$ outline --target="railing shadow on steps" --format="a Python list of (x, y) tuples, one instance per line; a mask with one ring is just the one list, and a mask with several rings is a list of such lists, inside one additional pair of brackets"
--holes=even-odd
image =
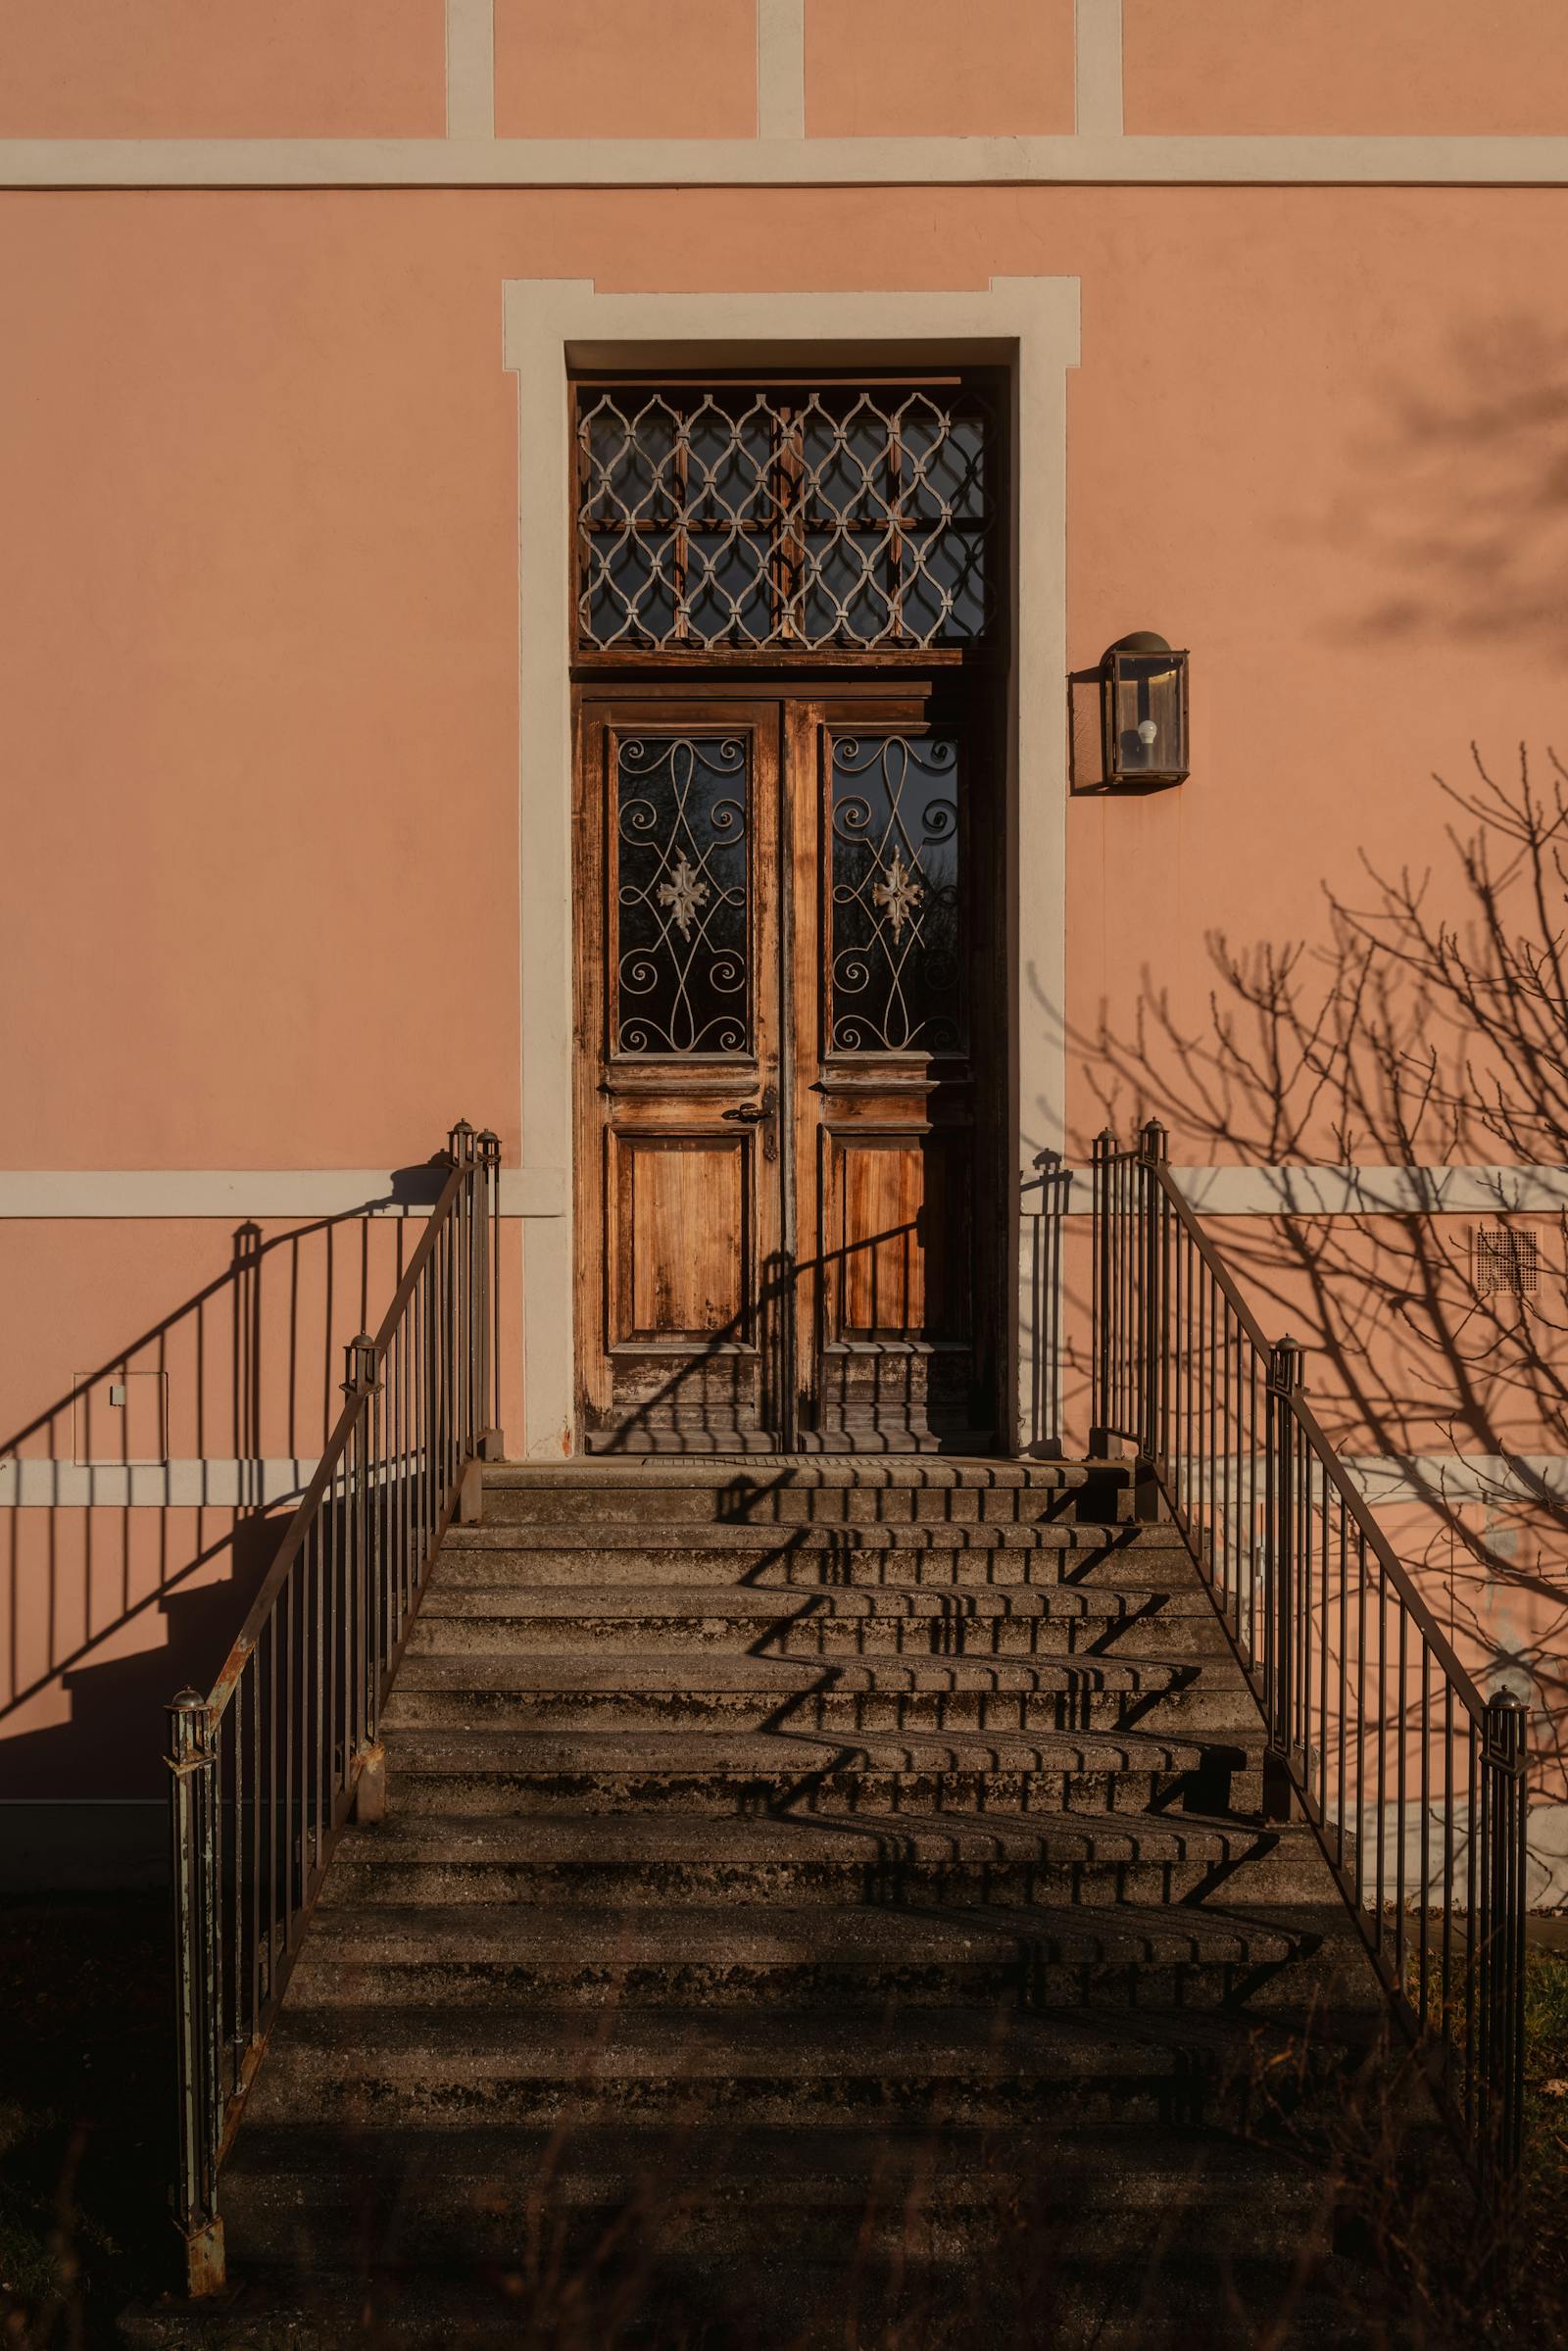
[(1414, 2046), (1474, 2180), (1490, 2201), (1504, 2192), (1522, 2154), (1527, 1798), (1526, 1708), (1511, 1691), (1483, 1696), (1382, 1532), (1302, 1393), (1300, 1345), (1267, 1340), (1169, 1170), (1164, 1128), (1151, 1120), (1129, 1151), (1107, 1130), (1095, 1140), (1093, 1174), (1093, 1450), (1129, 1445), (1187, 1539), (1262, 1711), (1273, 1808), (1283, 1810), (1291, 1790), (1319, 1842), (1397, 2020)]
[(169, 1706), (176, 2003), (177, 2140), (173, 2208), (193, 2298), (221, 2290), (226, 2273), (218, 2182), (340, 1832), (349, 1818), (376, 1819), (386, 1803), (379, 1712), (418, 1605), (428, 1569), (478, 1460), (499, 1456), (499, 1140), (461, 1121), (449, 1136), (450, 1172), (378, 1331), (348, 1343), (344, 1408), (247, 1618), (208, 1696), (186, 1689)]

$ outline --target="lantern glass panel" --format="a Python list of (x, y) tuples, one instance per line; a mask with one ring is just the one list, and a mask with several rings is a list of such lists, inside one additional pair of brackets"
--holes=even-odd
[(1168, 653), (1118, 654), (1114, 657), (1110, 746), (1114, 774), (1121, 777), (1182, 775), (1187, 769), (1181, 661)]

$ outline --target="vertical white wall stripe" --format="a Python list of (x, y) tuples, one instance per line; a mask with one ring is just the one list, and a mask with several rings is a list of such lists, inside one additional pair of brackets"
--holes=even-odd
[(767, 138), (802, 138), (805, 133), (805, 0), (757, 0), (758, 27), (758, 135)]
[(454, 138), (493, 138), (495, 134), (494, 77), (494, 0), (446, 0), (446, 26), (447, 136)]
[(1075, 125), (1078, 135), (1122, 135), (1123, 129), (1122, 0), (1075, 0)]

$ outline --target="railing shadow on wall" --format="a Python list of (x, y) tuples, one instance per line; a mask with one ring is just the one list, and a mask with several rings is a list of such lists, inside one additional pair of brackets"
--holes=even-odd
[(389, 1194), (353, 1210), (270, 1233), (249, 1219), (232, 1230), (224, 1268), (0, 1442), (0, 1797), (163, 1796), (162, 1716), (171, 1687), (209, 1680), (267, 1570), (340, 1409), (344, 1340), (372, 1322), (397, 1286), (447, 1170), (440, 1161), (394, 1170)]

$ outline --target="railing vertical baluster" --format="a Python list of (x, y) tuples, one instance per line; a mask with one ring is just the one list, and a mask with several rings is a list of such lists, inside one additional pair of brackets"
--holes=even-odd
[(1162, 1197), (1156, 1171), (1165, 1163), (1168, 1142), (1162, 1123), (1151, 1118), (1141, 1130), (1141, 1153), (1136, 1173), (1141, 1218), (1142, 1315), (1139, 1409), (1139, 1453), (1151, 1466), (1163, 1460), (1165, 1448), (1161, 1415), (1161, 1389), (1167, 1339), (1167, 1301), (1165, 1297)]
[(217, 2207), (217, 2176), (222, 2106), (218, 2049), (219, 1888), (217, 1870), (214, 1728), (212, 1710), (196, 1691), (187, 1688), (171, 1703), (171, 1809), (175, 1948), (177, 2122), (176, 2222), (184, 2241), (187, 2290), (194, 2298), (220, 2290), (224, 2284), (223, 2232)]
[(1295, 1725), (1292, 1718), (1295, 1665), (1297, 1500), (1296, 1495), (1296, 1424), (1289, 1401), (1301, 1383), (1301, 1348), (1288, 1336), (1270, 1347), (1267, 1394), (1268, 1534), (1265, 1560), (1270, 1660), (1265, 1677), (1270, 1706), (1269, 1741), (1276, 1754), (1289, 1758), (1295, 1746)]
[(1367, 1577), (1365, 1537), (1358, 1534), (1357, 1550), (1357, 1678), (1359, 1694), (1355, 1718), (1355, 1776), (1357, 1814), (1356, 1862), (1356, 1907), (1358, 1914), (1366, 1907), (1366, 1718), (1367, 1657)]
[(1482, 1919), (1482, 1882), (1481, 1859), (1485, 1836), (1481, 1813), (1482, 1801), (1481, 1732), (1472, 1718), (1467, 1721), (1467, 1777), (1468, 1781), (1466, 1881), (1466, 1986), (1464, 2027), (1465, 2115), (1473, 2137), (1480, 2123), (1480, 2018), (1485, 1932)]
[(1501, 2187), (1518, 2165), (1522, 2129), (1525, 1966), (1524, 1914), (1527, 1860), (1527, 1711), (1523, 1701), (1511, 1690), (1499, 1690), (1488, 1700), (1485, 1726), (1483, 1817), (1485, 1824), (1483, 1947), (1484, 2003), (1489, 2025), (1484, 2043), (1486, 2122), (1484, 2150), (1493, 2186)]
[(1096, 1136), (1092, 1147), (1092, 1254), (1091, 1448), (1099, 1453), (1109, 1451), (1109, 1427), (1112, 1416), (1109, 1396), (1110, 1319), (1108, 1309), (1110, 1250), (1109, 1220), (1109, 1162), (1115, 1139), (1107, 1128)]
[(1430, 1973), (1430, 1911), (1432, 1898), (1430, 1838), (1431, 1817), (1431, 1788), (1430, 1651), (1425, 1640), (1420, 1640), (1420, 1848), (1418, 1893), (1418, 1936), (1417, 1965), (1419, 1987), (1419, 2010), (1424, 2031), (1429, 2026)]

